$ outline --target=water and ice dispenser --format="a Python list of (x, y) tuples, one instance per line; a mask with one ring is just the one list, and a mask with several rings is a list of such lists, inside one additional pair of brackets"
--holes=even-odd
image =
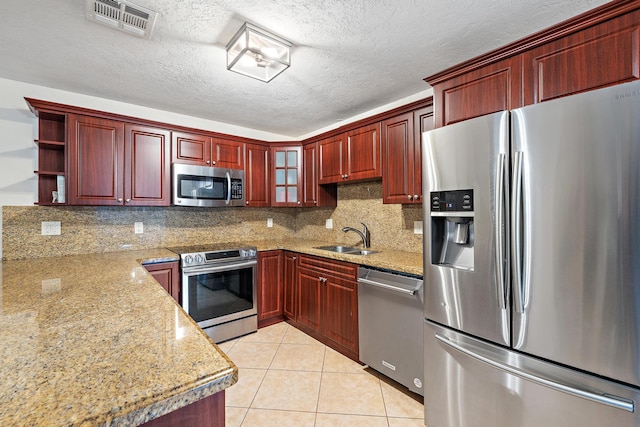
[(474, 209), (473, 190), (454, 190), (446, 191), (430, 192), (432, 254), (431, 252), (431, 264), (467, 270), (474, 270)]

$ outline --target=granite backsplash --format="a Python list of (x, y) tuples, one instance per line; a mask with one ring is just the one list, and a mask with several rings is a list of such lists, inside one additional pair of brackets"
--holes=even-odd
[[(380, 182), (341, 185), (338, 188), (338, 205), (334, 208), (226, 208), (138, 207), (2, 206), (3, 259), (7, 260), (145, 249), (207, 243), (234, 242), (245, 240), (285, 240), (295, 238), (326, 241), (342, 244), (358, 244), (360, 240), (356, 233), (344, 233), (340, 230), (346, 226), (361, 228), (360, 222), (365, 222), (371, 231), (372, 247), (395, 249), (412, 252), (422, 252), (422, 235), (413, 234), (414, 222), (422, 220), (422, 206), (386, 205), (382, 203), (382, 186)], [(41, 236), (41, 221), (61, 221), (61, 236)], [(134, 222), (143, 222), (144, 233), (134, 234)], [(333, 229), (326, 229), (325, 224), (330, 217), (333, 221)], [(273, 227), (267, 227), (267, 218), (273, 218)]]

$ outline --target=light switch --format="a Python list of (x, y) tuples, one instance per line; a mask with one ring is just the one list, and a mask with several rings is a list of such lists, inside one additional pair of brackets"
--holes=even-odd
[(273, 220), (272, 218), (268, 218), (267, 221), (267, 227), (269, 228), (273, 227)]

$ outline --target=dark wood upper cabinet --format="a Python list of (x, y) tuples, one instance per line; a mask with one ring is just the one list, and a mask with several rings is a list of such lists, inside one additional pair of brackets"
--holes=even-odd
[(271, 189), (270, 184), (269, 147), (265, 145), (255, 144), (246, 144), (246, 150), (245, 187), (245, 205), (251, 207), (267, 207), (271, 205), (270, 200)]
[(343, 153), (345, 149), (344, 133), (336, 136), (324, 139), (318, 142), (319, 167), (318, 172), (318, 176), (319, 184), (327, 184), (336, 183), (344, 179), (345, 169), (343, 162)]
[(434, 87), (435, 123), (437, 127), (443, 126), (482, 115), (547, 101), (565, 96), (640, 79), (640, 0), (621, 0), (608, 3), (518, 41), (455, 66), (424, 79)]
[(235, 169), (244, 169), (244, 143), (238, 141), (215, 137), (212, 140), (212, 160), (211, 158), (212, 165), (219, 167)]
[(172, 141), (172, 161), (177, 163), (198, 165), (203, 166), (213, 166), (236, 169), (244, 169), (244, 143), (234, 140), (192, 133), (180, 132), (173, 132)]
[(107, 205), (170, 206), (170, 131), (144, 126), (127, 124), (117, 121), (69, 114), (69, 145), (68, 204), (73, 205)]
[(359, 180), (382, 177), (381, 158), (380, 123), (376, 123), (346, 132), (345, 137), (346, 142), (344, 154), (346, 168), (345, 173), (345, 180)]
[(182, 132), (173, 132), (172, 137), (172, 162), (205, 166), (211, 164), (211, 137), (207, 136)]
[(383, 203), (422, 204), (422, 175), (421, 146), (422, 132), (433, 129), (433, 108), (429, 106), (412, 112), (408, 112), (382, 122), (383, 168)]
[(499, 62), (451, 79), (434, 86), (435, 112), (435, 121), (437, 128), (479, 116), (522, 106), (522, 74), (521, 57), (507, 59)]
[(68, 203), (72, 205), (122, 205), (124, 201), (124, 151), (124, 123), (116, 121), (72, 114), (69, 114), (68, 177)]
[(272, 194), (271, 196), (272, 206), (289, 207), (302, 206), (302, 200), (303, 176), (302, 167), (303, 163), (301, 146), (278, 146), (271, 148), (272, 169), (271, 180)]
[(524, 104), (527, 105), (546, 101), (569, 95), (635, 80), (640, 78), (640, 10), (567, 36), (526, 52), (523, 55)]
[(317, 141), (303, 145), (303, 182), (301, 199), (303, 207), (333, 207), (337, 206), (337, 189), (336, 184), (319, 185), (319, 163), (318, 154), (319, 150)]
[(318, 141), (319, 157), (319, 184), (326, 184), (349, 181), (356, 181), (382, 177), (381, 160), (380, 122), (346, 131), (342, 134)]
[(171, 202), (170, 173), (170, 131), (145, 126), (125, 124), (125, 180), (124, 195), (126, 204), (134, 206), (169, 206)]

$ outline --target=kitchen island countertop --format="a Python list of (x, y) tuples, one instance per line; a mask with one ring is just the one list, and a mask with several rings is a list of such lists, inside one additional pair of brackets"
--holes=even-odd
[(178, 260), (177, 255), (165, 249), (147, 250), (2, 262), (0, 293), (0, 342), (0, 425), (24, 426), (67, 425), (138, 425), (226, 389), (237, 381), (238, 369), (144, 269), (141, 263)]

